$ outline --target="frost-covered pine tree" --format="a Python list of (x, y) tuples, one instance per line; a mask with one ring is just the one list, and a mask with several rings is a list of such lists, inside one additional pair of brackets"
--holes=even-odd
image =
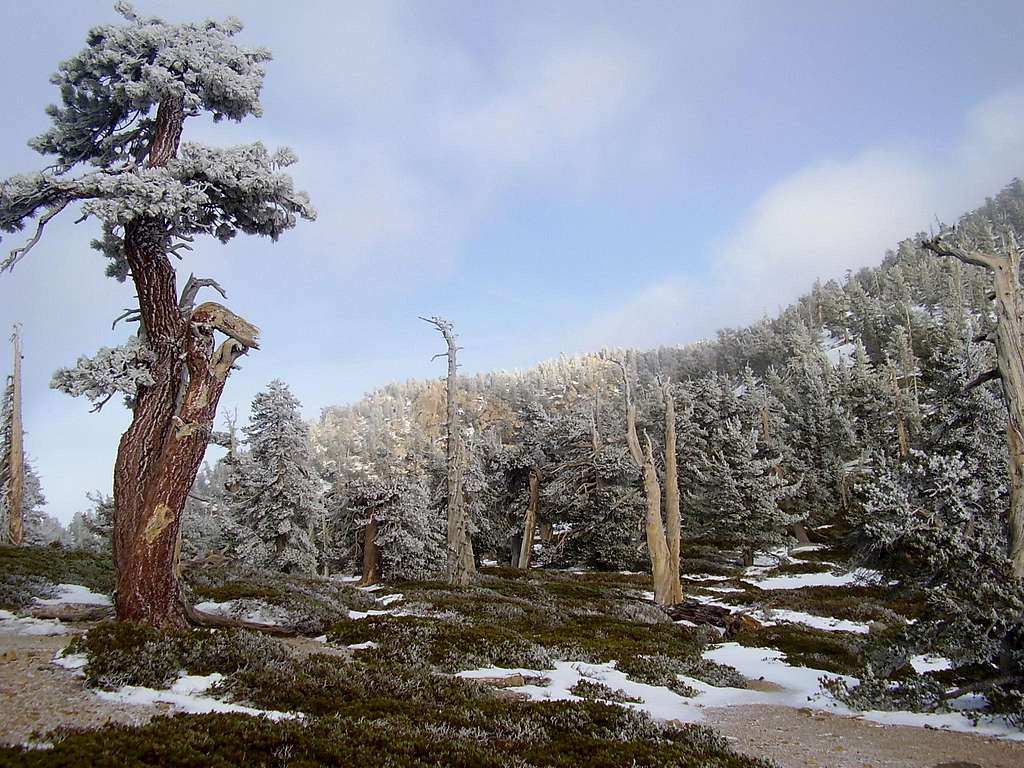
[[(121, 280), (131, 277), (138, 299), (138, 338), (119, 352), (107, 351), (59, 376), (55, 385), (73, 394), (85, 393), (101, 404), (118, 392), (128, 395), (133, 411), (132, 423), (121, 440), (114, 469), (116, 608), (119, 619), (177, 627), (203, 618), (189, 607), (178, 582), (176, 565), (181, 514), (206, 448), (221, 393), (238, 356), (257, 346), (258, 329), (220, 304), (209, 302), (194, 307), (197, 292), (215, 281), (190, 279), (179, 295), (171, 257), (198, 235), (214, 236), (224, 243), (240, 232), (276, 238), (302, 218), (316, 216), (305, 193), (297, 192), (284, 168), (296, 161), (289, 149), (271, 153), (260, 143), (223, 148), (181, 141), (187, 120), (194, 117), (238, 120), (261, 113), (259, 97), (269, 51), (241, 46), (234, 40), (242, 25), (237, 19), (179, 24), (137, 15), (127, 2), (115, 5), (126, 22), (99, 26), (89, 31), (84, 49), (62, 63), (51, 81), (60, 88), (60, 104), (47, 109), (51, 127), (29, 143), (48, 159), (42, 169), (0, 181), (0, 229), (11, 233), (34, 224), (34, 234), (0, 263), (0, 271), (13, 268), (39, 241), (48, 222), (68, 209), (102, 224), (103, 237), (94, 245), (109, 261), (107, 274)], [(127, 362), (116, 376), (109, 366)], [(217, 344), (217, 332), (228, 338)]]
[[(24, 543), (32, 545), (46, 544), (55, 539), (51, 517), (44, 512), (42, 508), (46, 503), (39, 477), (27, 456), (24, 461), (24, 484), (21, 503), (22, 509)], [(5, 478), (0, 486), (0, 535), (5, 535), (8, 530), (8, 518), (9, 478)], [(3, 450), (3, 435), (0, 433), (0, 450)], [(1, 543), (11, 543), (4, 537), (0, 537)], [(0, 467), (0, 477), (3, 477), (3, 469)]]
[[(440, 578), (446, 571), (446, 531), (443, 511), (431, 505), (431, 493), (426, 479), (423, 475), (405, 474), (386, 481), (376, 478), (353, 481), (348, 490), (350, 503), (357, 525), (364, 530), (363, 553), (363, 582), (370, 585), (380, 580)], [(369, 543), (365, 537), (373, 537)]]
[(242, 530), (238, 548), (239, 557), (250, 565), (294, 573), (316, 573), (317, 554), (313, 539), (316, 527), (324, 519), (323, 484), (314, 469), (308, 426), (301, 418), (298, 401), (283, 381), (275, 380), (253, 400), (249, 425), (245, 429), (249, 450), (239, 495), (239, 513)]
[(108, 555), (111, 551), (114, 507), (113, 497), (97, 492), (87, 493), (87, 498), (92, 504), (92, 508), (82, 511), (76, 512), (68, 526), (72, 548)]

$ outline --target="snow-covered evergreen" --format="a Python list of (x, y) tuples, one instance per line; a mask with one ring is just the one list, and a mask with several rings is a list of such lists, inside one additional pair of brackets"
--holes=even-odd
[(315, 469), (308, 427), (301, 417), (298, 401), (283, 381), (275, 380), (253, 400), (249, 425), (245, 428), (248, 450), (238, 493), (239, 539), (237, 546), (238, 555), (247, 564), (288, 572), (315, 573), (317, 565), (317, 554), (314, 537), (326, 513), (323, 504), (323, 484)]

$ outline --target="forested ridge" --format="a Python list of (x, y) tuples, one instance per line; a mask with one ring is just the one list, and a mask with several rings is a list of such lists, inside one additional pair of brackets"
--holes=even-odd
[[(896, 495), (928, 494), (928, 483), (955, 488), (964, 512), (1000, 520), (1006, 496), (1005, 416), (998, 381), (964, 391), (973, 380), (993, 367), (993, 348), (983, 339), (993, 331), (990, 277), (982, 270), (924, 250), (919, 236), (904, 241), (877, 266), (821, 283), (778, 315), (745, 328), (720, 330), (714, 340), (652, 350), (616, 350), (549, 361), (523, 372), (498, 372), (460, 378), (458, 396), (468, 439), (467, 494), (480, 548), (487, 553), (505, 552), (529, 504), (529, 469), (540, 473), (539, 519), (545, 531), (541, 563), (627, 569), (643, 562), (638, 472), (627, 461), (623, 383), (617, 360), (626, 363), (637, 407), (637, 430), (650, 436), (657, 457), (663, 457), (663, 383), (667, 382), (676, 401), (679, 475), (686, 538), (712, 537), (733, 548), (764, 552), (783, 542), (788, 526), (839, 525), (852, 541), (881, 555), (895, 548), (886, 524), (896, 525)], [(443, 469), (444, 383), (436, 380), (389, 384), (351, 405), (326, 408), (311, 430), (318, 466), (332, 487), (328, 514), (336, 532), (328, 558), (333, 568), (351, 566), (353, 529), (370, 506), (394, 537), (415, 508), (426, 517)], [(1016, 180), (969, 217), (1024, 228), (1024, 185)], [(411, 557), (398, 541), (384, 548), (385, 569), (429, 568), (429, 561)]]

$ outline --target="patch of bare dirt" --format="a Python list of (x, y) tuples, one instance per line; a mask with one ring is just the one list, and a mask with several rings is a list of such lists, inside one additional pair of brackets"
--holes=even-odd
[(986, 768), (1019, 768), (1024, 765), (1024, 742), (1013, 742), (927, 728), (882, 725), (858, 719), (833, 715), (827, 713), (776, 706), (747, 705), (704, 710), (707, 724), (720, 731), (735, 749), (748, 755), (772, 759), (784, 768), (929, 768), (945, 764)]
[(34, 734), (42, 734), (59, 727), (97, 728), (108, 722), (140, 724), (170, 709), (159, 706), (132, 706), (103, 701), (85, 687), (83, 678), (51, 663), (55, 654), (67, 644), (71, 635), (31, 636), (2, 633), (0, 637), (0, 712), (0, 744), (22, 744), (32, 739)]

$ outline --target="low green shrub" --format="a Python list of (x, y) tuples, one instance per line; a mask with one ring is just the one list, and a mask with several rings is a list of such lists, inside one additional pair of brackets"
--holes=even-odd
[(114, 572), (113, 563), (109, 555), (98, 555), (82, 551), (64, 549), (59, 547), (9, 546), (0, 546), (0, 608), (20, 608), (30, 604), (37, 598), (48, 598), (54, 595), (54, 585), (62, 583), (80, 584), (99, 593), (110, 593), (114, 585)]

